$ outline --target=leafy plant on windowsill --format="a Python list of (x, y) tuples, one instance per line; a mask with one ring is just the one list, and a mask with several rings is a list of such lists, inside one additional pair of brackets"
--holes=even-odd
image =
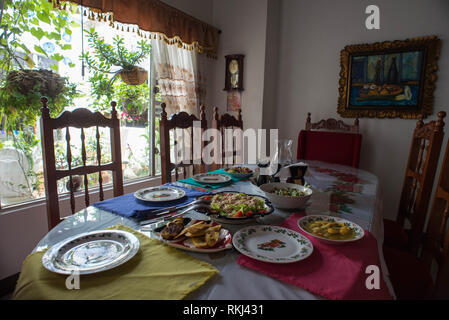
[[(12, 137), (12, 147), (23, 152), (31, 164), (30, 155), (30, 150), (40, 142), (34, 136), (34, 132), (27, 129), (28, 126), (34, 126), (39, 115), (41, 106), (40, 97), (45, 94), (48, 98), (52, 116), (59, 114), (65, 107), (70, 105), (77, 94), (75, 86), (54, 72), (58, 70), (57, 63), (63, 59), (63, 55), (59, 53), (49, 55), (39, 44), (30, 49), (23, 35), (29, 33), (38, 40), (45, 38), (53, 42), (61, 51), (71, 49), (71, 45), (61, 42), (62, 34), (72, 34), (71, 27), (77, 27), (76, 23), (68, 21), (68, 11), (55, 9), (47, 0), (5, 0), (4, 5), (0, 13), (0, 79), (0, 121), (2, 128), (8, 136)], [(51, 70), (34, 70), (33, 55), (36, 53), (45, 56), (56, 62), (51, 66)], [(25, 172), (23, 165), (19, 162), (25, 176), (30, 195), (32, 194), (31, 184), (40, 182), (31, 166), (29, 172)], [(45, 31), (42, 25), (52, 25), (52, 31)], [(31, 131), (33, 139), (28, 136)], [(37, 188), (38, 184), (32, 187)]]
[[(145, 83), (141, 85), (130, 86), (120, 81), (116, 81), (112, 86), (113, 94), (109, 97), (106, 95), (94, 97), (92, 105), (96, 110), (106, 113), (110, 112), (110, 105), (111, 101), (118, 101), (118, 110), (122, 112), (122, 118), (128, 121), (140, 120), (148, 109), (150, 96), (148, 85)], [(93, 77), (88, 80), (92, 83), (98, 80), (94, 77)]]

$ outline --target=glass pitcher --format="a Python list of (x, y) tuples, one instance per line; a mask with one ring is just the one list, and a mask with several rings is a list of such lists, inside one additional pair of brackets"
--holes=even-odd
[(276, 174), (280, 169), (293, 163), (292, 147), (293, 141), (292, 139), (281, 139), (277, 140), (277, 150), (275, 156), (273, 157), (272, 164), (272, 170), (273, 174)]

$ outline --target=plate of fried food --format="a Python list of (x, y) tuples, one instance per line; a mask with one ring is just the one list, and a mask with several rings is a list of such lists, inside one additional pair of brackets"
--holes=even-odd
[(196, 220), (192, 220), (188, 218), (178, 217), (159, 230), (157, 228), (154, 232), (159, 232), (161, 239), (170, 246), (181, 249), (190, 251), (212, 253), (232, 248), (232, 237), (229, 231), (222, 228), (222, 226), (214, 221)]

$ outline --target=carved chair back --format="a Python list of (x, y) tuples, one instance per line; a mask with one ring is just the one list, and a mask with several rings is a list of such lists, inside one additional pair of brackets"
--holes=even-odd
[(358, 118), (355, 118), (354, 125), (350, 125), (346, 124), (341, 120), (337, 120), (333, 118), (324, 119), (314, 123), (311, 122), (311, 113), (308, 113), (307, 116), (305, 130), (309, 131), (310, 130), (323, 130), (338, 131), (350, 133), (359, 133), (359, 122)]
[(449, 141), (448, 141), (441, 168), (438, 182), (433, 202), (432, 208), (429, 215), (429, 221), (423, 247), (422, 259), (430, 271), (435, 260), (438, 268), (435, 281), (434, 295), (446, 294), (447, 299), (447, 290), (449, 283), (449, 229), (448, 225), (449, 215)]
[(422, 240), (423, 232), (436, 171), (444, 133), (443, 129), (444, 125), (443, 119), (447, 115), (443, 111), (438, 113), (438, 119), (424, 124), (422, 115), (420, 116), (414, 131), (401, 195), (397, 220), (400, 225), (405, 227), (406, 220), (410, 223), (411, 227), (409, 237), (408, 249), (412, 252), (416, 254)]
[(359, 164), (362, 136), (359, 132), (359, 120), (356, 118), (353, 125), (346, 124), (342, 121), (331, 118), (313, 123), (311, 121), (311, 113), (308, 113), (306, 122), (305, 129), (300, 131), (298, 138), (297, 160), (316, 160), (355, 167), (358, 168)]
[[(41, 138), (42, 144), (44, 176), (47, 210), (48, 225), (50, 230), (61, 221), (57, 181), (68, 177), (67, 187), (70, 193), (70, 205), (72, 214), (75, 213), (75, 192), (78, 186), (84, 185), (84, 198), (86, 207), (90, 206), (88, 175), (98, 173), (99, 191), (99, 198), (101, 202), (104, 198), (103, 179), (102, 172), (112, 171), (114, 197), (123, 195), (123, 178), (121, 157), (120, 128), (115, 102), (111, 102), (112, 110), (110, 120), (98, 112), (92, 113), (89, 109), (80, 108), (73, 111), (65, 111), (56, 118), (51, 118), (49, 109), (47, 105), (48, 101), (47, 97), (42, 97), (41, 120)], [(65, 129), (66, 151), (66, 161), (67, 169), (57, 168), (55, 154), (54, 131), (59, 129)], [(74, 167), (71, 143), (70, 127), (81, 129), (81, 165)], [(99, 127), (106, 127), (110, 129), (110, 136), (111, 162), (102, 164), (102, 158)], [(95, 127), (96, 163), (87, 165), (86, 141), (85, 129)], [(84, 176), (83, 181), (75, 179)]]
[(217, 107), (214, 107), (212, 126), (212, 128), (217, 130), (221, 135), (211, 143), (215, 143), (214, 150), (218, 151), (214, 156), (214, 161), (212, 167), (214, 171), (228, 165), (240, 163), (241, 159), (238, 158), (239, 152), (243, 150), (242, 145), (243, 141), (242, 138), (243, 124), (241, 110), (238, 110), (237, 118), (227, 113), (219, 116)]
[[(200, 120), (194, 115), (183, 112), (178, 112), (167, 119), (166, 104), (161, 103), (162, 111), (160, 125), (161, 170), (162, 178), (162, 183), (172, 182), (172, 173), (174, 170), (175, 180), (179, 179), (181, 173), (184, 178), (197, 173), (205, 172), (205, 168), (203, 160), (201, 156), (204, 145), (202, 138), (202, 134), (207, 128), (207, 122), (205, 112), (205, 107), (201, 105), (200, 112)], [(195, 122), (199, 122), (199, 126), (195, 127)]]

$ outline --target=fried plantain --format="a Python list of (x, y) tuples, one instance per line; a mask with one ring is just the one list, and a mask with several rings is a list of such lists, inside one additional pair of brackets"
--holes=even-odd
[(183, 219), (182, 217), (179, 217), (174, 220), (168, 223), (165, 227), (161, 232), (161, 237), (167, 240), (171, 240), (175, 238), (184, 228)]

